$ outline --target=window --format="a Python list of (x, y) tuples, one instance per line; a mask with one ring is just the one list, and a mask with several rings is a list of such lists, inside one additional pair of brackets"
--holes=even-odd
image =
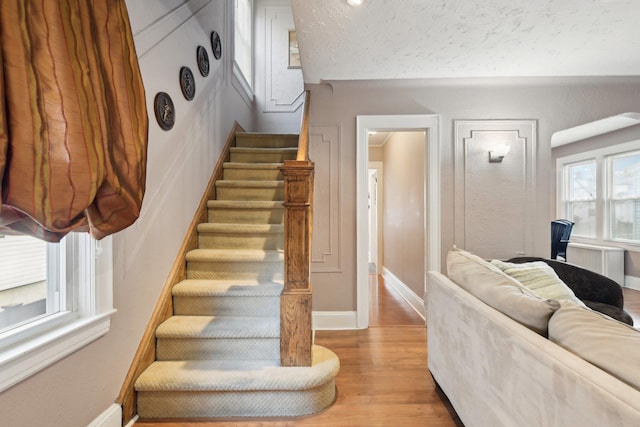
[[(623, 246), (628, 245), (635, 246), (640, 245), (640, 140), (561, 158), (557, 159), (558, 181), (558, 217), (574, 220), (573, 236), (597, 241), (620, 242)], [(636, 246), (630, 250), (638, 250)]]
[(610, 233), (612, 239), (616, 240), (640, 242), (640, 151), (615, 156), (608, 158), (608, 166), (610, 187), (609, 192), (610, 196), (607, 201), (608, 205)]
[(247, 95), (252, 96), (253, 78), (253, 0), (235, 0), (234, 29), (234, 74), (240, 82)]
[(28, 236), (0, 236), (0, 392), (105, 334), (109, 328), (109, 316), (113, 313), (111, 287), (111, 244), (110, 237), (97, 242), (84, 233), (71, 233), (58, 244), (46, 243)]
[(567, 177), (566, 182), (567, 187), (566, 210), (566, 216), (575, 223), (573, 231), (574, 235), (578, 235), (582, 236), (596, 238), (596, 196), (597, 192), (596, 163), (595, 159), (590, 161), (567, 165), (566, 170)]

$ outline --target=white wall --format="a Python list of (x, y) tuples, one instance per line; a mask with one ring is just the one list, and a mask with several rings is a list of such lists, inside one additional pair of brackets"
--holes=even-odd
[[(147, 186), (140, 219), (130, 228), (115, 235), (113, 241), (114, 306), (118, 311), (112, 318), (111, 331), (102, 338), (8, 390), (0, 394), (0, 425), (31, 427), (78, 427), (88, 425), (115, 401), (161, 289), (234, 120), (251, 131), (252, 109), (241, 98), (232, 85), (231, 68), (231, 0), (128, 0), (127, 4), (146, 92), (149, 123)], [(165, 91), (172, 97), (176, 110), (176, 124), (170, 132), (161, 130), (155, 120), (152, 103), (157, 91)], [(181, 66), (189, 66), (195, 77), (197, 93), (194, 101), (186, 101), (180, 91), (178, 75)], [(209, 77), (201, 77), (196, 64), (196, 48), (199, 43), (207, 48), (211, 64)], [(211, 30), (219, 31), (222, 41), (224, 54), (219, 62), (213, 58), (210, 41)]]
[(303, 101), (304, 83), (301, 69), (288, 68), (288, 36), (289, 30), (294, 30), (294, 20), (289, 0), (257, 0), (254, 5), (255, 13), (255, 82), (256, 110), (256, 130), (262, 132), (299, 133)]

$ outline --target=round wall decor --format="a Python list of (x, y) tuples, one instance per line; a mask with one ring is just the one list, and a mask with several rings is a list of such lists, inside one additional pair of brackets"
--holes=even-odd
[(202, 76), (204, 77), (208, 76), (209, 72), (209, 59), (208, 54), (206, 50), (203, 46), (197, 46), (197, 61), (199, 70)]
[(170, 130), (174, 126), (175, 120), (175, 114), (174, 105), (171, 98), (166, 92), (160, 92), (156, 94), (154, 101), (154, 106), (155, 116), (158, 123), (160, 127), (164, 130)]
[(180, 86), (183, 94), (186, 99), (190, 101), (194, 98), (196, 91), (194, 75), (193, 74), (189, 67), (183, 66), (180, 70)]
[(211, 42), (213, 54), (216, 60), (220, 60), (222, 53), (222, 47), (220, 38), (219, 34), (215, 31), (214, 30), (211, 34)]

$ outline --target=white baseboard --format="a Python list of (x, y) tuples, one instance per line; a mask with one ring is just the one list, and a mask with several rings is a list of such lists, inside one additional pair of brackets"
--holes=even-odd
[(636, 277), (627, 275), (626, 277), (625, 275), (625, 288), (633, 289), (636, 290), (640, 291), (640, 277)]
[(122, 407), (117, 404), (113, 404), (108, 408), (89, 424), (87, 427), (122, 427)]
[(357, 329), (357, 316), (355, 311), (312, 311), (312, 328), (315, 330), (340, 330)]
[(383, 272), (382, 274), (385, 281), (396, 290), (407, 303), (425, 320), (425, 315), (424, 300), (420, 297), (389, 270), (383, 266)]

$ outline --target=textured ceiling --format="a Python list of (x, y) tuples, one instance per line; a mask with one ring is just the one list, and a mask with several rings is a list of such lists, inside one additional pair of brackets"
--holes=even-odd
[(291, 0), (303, 68), (305, 83), (313, 83), (328, 80), (475, 77), (640, 75), (640, 0), (364, 0), (361, 6), (349, 6), (346, 0)]

